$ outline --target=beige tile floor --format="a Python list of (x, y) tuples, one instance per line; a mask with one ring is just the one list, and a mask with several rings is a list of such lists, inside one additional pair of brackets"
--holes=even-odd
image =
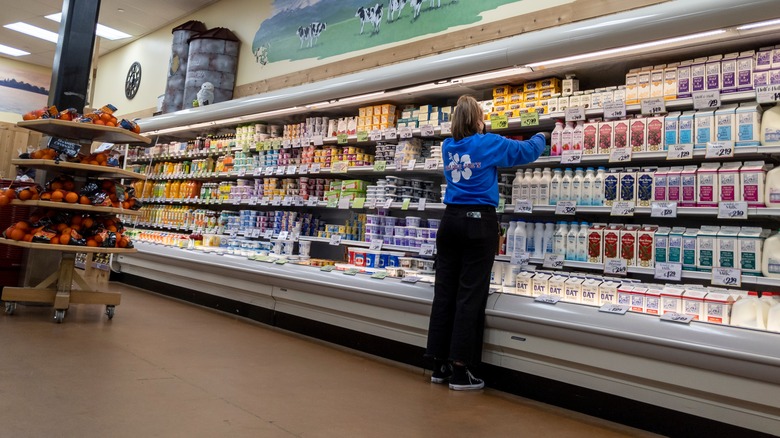
[(54, 324), (50, 307), (20, 306), (15, 316), (0, 314), (0, 436), (5, 437), (517, 437), (595, 437), (654, 436), (647, 433), (492, 390), (460, 394), (430, 383), (420, 369), (376, 358), (227, 315), (121, 285), (112, 286), (124, 293), (114, 321), (107, 321), (101, 306), (73, 305), (62, 324)]

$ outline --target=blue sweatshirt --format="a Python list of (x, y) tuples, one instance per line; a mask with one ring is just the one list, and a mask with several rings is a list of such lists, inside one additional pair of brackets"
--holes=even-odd
[(476, 134), (456, 141), (452, 138), (445, 139), (442, 148), (442, 155), (445, 166), (444, 172), (447, 185), (444, 203), (458, 205), (487, 205), (498, 206), (498, 168), (506, 168), (534, 162), (541, 154), (545, 148), (546, 141), (544, 135), (536, 134), (526, 141), (513, 140), (496, 134), (488, 133), (486, 134)]

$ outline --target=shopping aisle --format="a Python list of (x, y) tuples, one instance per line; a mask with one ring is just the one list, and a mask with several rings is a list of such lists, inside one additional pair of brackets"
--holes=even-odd
[(446, 437), (469, 436), (587, 437), (654, 436), (647, 433), (494, 391), (458, 393), (428, 382), (420, 369), (374, 358), (244, 320), (121, 285), (112, 286), (124, 294), (114, 321), (107, 321), (100, 306), (74, 305), (61, 325), (51, 322), (52, 308), (20, 306), (15, 316), (0, 315), (0, 417), (4, 436), (219, 437)]

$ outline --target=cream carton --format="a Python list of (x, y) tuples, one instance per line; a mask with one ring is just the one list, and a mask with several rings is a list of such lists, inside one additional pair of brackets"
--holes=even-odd
[(657, 169), (653, 176), (653, 201), (667, 201), (667, 176), (669, 171), (669, 167), (662, 167)]
[(749, 207), (761, 207), (765, 206), (765, 183), (767, 167), (764, 161), (753, 161), (751, 162), (746, 162), (740, 169), (741, 200), (747, 202)]
[(661, 294), (664, 287), (657, 285), (647, 285), (647, 290), (645, 294), (645, 313), (653, 315), (659, 315), (661, 310)]
[(772, 56), (774, 47), (764, 47), (760, 48), (756, 54), (755, 71), (764, 71), (772, 69)]
[(705, 65), (706, 83), (706, 90), (710, 91), (715, 90), (720, 90), (721, 86), (721, 64), (723, 57), (722, 55), (709, 56)]
[(714, 267), (733, 268), (740, 268), (739, 253), (739, 246), (738, 237), (741, 231), (740, 227), (724, 226), (718, 231), (716, 253), (714, 263)]
[(625, 102), (626, 96), (626, 91), (625, 86), (618, 86), (616, 90), (614, 90), (613, 95), (613, 102)]
[(638, 235), (641, 226), (634, 224), (627, 224), (620, 231), (620, 240), (619, 244), (620, 246), (619, 250), (620, 258), (626, 261), (626, 266), (632, 267), (637, 265)]
[(570, 96), (562, 96), (557, 99), (557, 107), (558, 112), (563, 112), (570, 107)]
[(706, 291), (695, 289), (686, 289), (683, 295), (682, 300), (683, 313), (694, 317), (692, 318), (699, 321), (705, 319), (704, 310), (704, 298), (708, 295)]
[(653, 189), (654, 178), (657, 168), (653, 167), (646, 167), (637, 172), (636, 177), (636, 185), (637, 189), (636, 198), (636, 205), (641, 206), (648, 207), (652, 204), (654, 194)]
[(695, 113), (694, 119), (695, 135), (695, 141), (694, 143), (696, 148), (706, 148), (707, 143), (714, 142), (716, 137), (715, 114), (715, 110), (702, 110)]
[(528, 271), (522, 271), (517, 274), (516, 281), (516, 294), (526, 296), (533, 296), (533, 280), (535, 273)]
[(668, 248), (668, 262), (677, 263), (683, 263), (683, 237), (687, 228), (681, 227), (673, 227), (669, 233)]
[(619, 174), (619, 196), (617, 200), (629, 202), (636, 202), (637, 192), (637, 173), (639, 169), (635, 168), (627, 168)]
[(695, 205), (701, 207), (718, 207), (719, 181), (719, 173), (720, 163), (708, 163), (704, 162), (696, 172), (697, 180), (697, 188)]
[(533, 277), (532, 288), (532, 296), (536, 297), (548, 294), (549, 281), (552, 276), (548, 274), (544, 273), (538, 273)]
[(659, 227), (652, 225), (645, 225), (640, 228), (637, 233), (637, 254), (636, 258), (637, 262), (637, 266), (645, 268), (653, 268), (655, 264), (656, 251), (655, 244), (655, 234)]
[(760, 132), (762, 112), (761, 106), (755, 103), (742, 103), (736, 110), (736, 146), (756, 146), (760, 145)]
[(602, 224), (593, 224), (588, 229), (588, 257), (587, 261), (590, 263), (595, 263), (599, 264), (603, 263), (604, 233), (606, 226)]
[(720, 227), (716, 226), (702, 226), (697, 235), (696, 242), (696, 269), (700, 271), (711, 271), (714, 265), (717, 241), (717, 237)]
[(596, 279), (587, 279), (582, 283), (581, 292), (581, 303), (594, 306), (599, 306), (600, 297), (599, 292), (601, 281)]
[(646, 133), (645, 138), (646, 150), (651, 151), (660, 151), (664, 149), (665, 129), (665, 120), (663, 116), (655, 116), (653, 117), (649, 117), (644, 119), (646, 123)]
[(739, 202), (743, 200), (740, 173), (742, 162), (728, 162), (723, 164), (718, 171), (718, 178), (719, 196), (716, 200), (723, 202)]
[(664, 96), (664, 74), (666, 65), (658, 65), (653, 67), (650, 74), (650, 97), (655, 98)]
[(669, 261), (669, 239), (671, 228), (667, 227), (659, 227), (655, 232), (653, 241), (654, 249), (654, 258), (656, 263), (665, 263)]
[(772, 69), (780, 69), (780, 45), (776, 45), (773, 50), (772, 55), (772, 64), (771, 62)]
[(569, 96), (573, 94), (574, 92), (579, 91), (579, 80), (572, 75), (567, 75), (565, 79), (562, 82), (561, 89), (562, 87), (562, 95)]
[(697, 174), (698, 168), (694, 165), (689, 166), (685, 166), (681, 172), (680, 181), (681, 193), (679, 203), (678, 205), (684, 207), (692, 207), (696, 206), (697, 180)]
[(736, 108), (737, 109), (739, 105), (726, 105), (715, 111), (716, 140), (720, 142), (731, 142), (736, 143), (737, 137)]
[[(692, 61), (684, 61), (677, 68), (677, 99), (692, 97), (691, 70)], [(752, 70), (750, 78), (752, 82)]]
[(737, 91), (737, 59), (740, 53), (731, 53), (724, 56), (721, 62), (721, 93), (723, 94), (732, 93)]
[(706, 90), (706, 66), (707, 58), (696, 58), (691, 66), (691, 82), (692, 86), (691, 91), (693, 93)]
[(629, 120), (615, 120), (613, 123), (613, 148), (625, 148), (629, 146)]
[(645, 98), (649, 98), (651, 94), (651, 79), (652, 67), (644, 67), (638, 74), (638, 87), (637, 96), (640, 101)]
[(639, 69), (631, 69), (626, 75), (626, 104), (635, 104), (639, 103), (638, 92), (638, 77)]
[(694, 144), (695, 139), (694, 134), (695, 134), (694, 125), (694, 119), (695, 111), (688, 111), (681, 114), (679, 118), (678, 127), (678, 144)]
[(677, 70), (680, 63), (673, 63), (666, 66), (664, 70), (664, 78), (663, 95), (666, 100), (673, 100), (677, 98), (678, 85), (677, 84)]
[(667, 200), (673, 202), (678, 202), (678, 203), (682, 200), (681, 193), (682, 189), (681, 178), (681, 174), (684, 168), (681, 166), (673, 166), (667, 173)]
[(742, 227), (738, 236), (738, 251), (739, 267), (744, 275), (760, 275), (761, 271), (761, 265), (763, 254), (762, 250), (763, 248), (762, 241), (765, 235), (764, 231), (760, 228), (756, 227)]
[(641, 313), (646, 313), (646, 301), (648, 288), (640, 286), (634, 286), (630, 292), (630, 311)]
[(664, 144), (665, 142), (664, 150), (668, 150), (671, 145), (679, 144), (679, 118), (682, 114), (679, 112), (672, 112), (667, 115), (664, 119)]
[(620, 183), (620, 169), (613, 169), (608, 169), (608, 173), (604, 176), (604, 205), (608, 206), (612, 206), (615, 201), (619, 199)]
[(582, 286), (585, 279), (576, 277), (571, 277), (565, 281), (565, 292), (563, 300), (568, 302), (579, 303), (581, 302), (581, 298)]
[(548, 290), (547, 294), (559, 297), (562, 301), (565, 297), (565, 282), (567, 281), (568, 277), (560, 275), (553, 275), (548, 282)]
[(755, 51), (747, 51), (745, 52), (741, 52), (737, 60), (737, 91), (748, 91), (753, 90), (753, 73), (755, 62)]
[(754, 71), (753, 76), (753, 84), (754, 88), (769, 86), (770, 82), (770, 70), (765, 71)]
[(603, 88), (597, 88), (590, 94), (591, 102), (591, 109), (599, 109), (603, 108), (602, 94), (605, 89)]
[[(613, 130), (613, 122), (609, 121), (601, 121), (598, 125), (598, 154), (609, 154), (611, 149), (613, 146), (614, 135)], [(757, 129), (756, 133), (760, 132)]]
[(631, 292), (634, 286), (630, 283), (622, 283), (617, 290), (617, 304), (628, 306), (630, 309), (631, 296)]
[(620, 283), (613, 281), (606, 281), (601, 283), (599, 287), (599, 301), (597, 305), (602, 306), (606, 304), (617, 304), (617, 291)]
[(591, 120), (585, 123), (583, 129), (583, 153), (587, 155), (597, 154), (599, 151), (599, 122)]
[(690, 271), (695, 271), (697, 266), (696, 261), (697, 237), (699, 230), (697, 229), (689, 228), (684, 232), (682, 239), (682, 260), (683, 270)]
[(614, 224), (610, 224), (604, 231), (603, 236), (604, 247), (603, 254), (603, 260), (604, 262), (609, 259), (617, 259), (620, 255), (619, 251), (620, 249), (620, 235), (624, 225)]
[(711, 292), (706, 295), (704, 302), (705, 309), (704, 311), (707, 322), (728, 325), (730, 322), (731, 311), (734, 300), (734, 298), (728, 294), (722, 293)]
[(629, 120), (629, 143), (633, 152), (641, 152), (647, 150), (647, 138), (648, 134), (647, 127), (647, 119), (643, 117), (637, 117)]
[(682, 298), (685, 291), (684, 289), (669, 286), (665, 286), (661, 292), (661, 314), (672, 313), (682, 313), (683, 309)]

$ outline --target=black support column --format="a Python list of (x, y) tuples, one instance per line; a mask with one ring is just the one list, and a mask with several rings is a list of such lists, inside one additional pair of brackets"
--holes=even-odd
[(59, 33), (59, 39), (54, 60), (49, 98), (49, 105), (55, 105), (60, 109), (74, 108), (81, 113), (85, 105), (91, 69), (96, 27), (100, 8), (100, 0), (64, 0)]

